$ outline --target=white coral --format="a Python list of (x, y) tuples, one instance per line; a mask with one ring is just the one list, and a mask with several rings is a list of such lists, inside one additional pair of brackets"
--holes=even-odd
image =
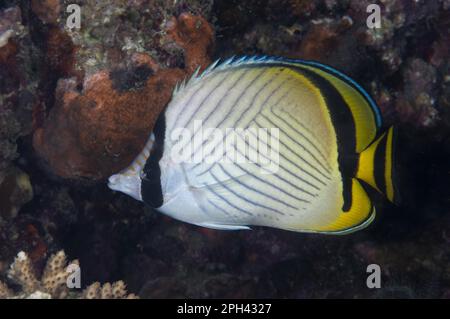
[[(39, 279), (37, 278), (31, 261), (26, 253), (22, 251), (18, 253), (8, 272), (8, 277), (22, 288), (22, 291), (16, 294), (4, 283), (0, 281), (0, 298), (41, 299), (53, 299), (68, 298), (70, 290), (67, 286), (67, 278), (71, 273), (67, 268), (72, 265), (80, 265), (77, 259), (68, 264), (65, 253), (61, 250), (55, 254), (51, 255), (47, 262), (42, 275)], [(134, 299), (139, 298), (133, 294), (128, 294), (126, 287), (123, 281), (119, 281), (112, 284), (106, 283), (102, 286), (100, 283), (96, 282), (87, 287), (83, 292), (71, 294), (74, 298), (97, 299)]]

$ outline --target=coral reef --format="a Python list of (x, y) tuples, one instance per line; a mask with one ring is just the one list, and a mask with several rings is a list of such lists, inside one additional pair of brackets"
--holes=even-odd
[(407, 63), (403, 73), (403, 77), (404, 89), (403, 94), (397, 97), (396, 106), (397, 111), (402, 114), (402, 120), (416, 123), (422, 126), (427, 126), (435, 123), (438, 112), (435, 107), (436, 100), (435, 99), (437, 88), (436, 89), (437, 79), (437, 72), (435, 67), (420, 59), (410, 59)]
[[(448, 36), (449, 38), (447, 1), (436, 1), (429, 3), (421, 1), (411, 2), (396, 0), (380, 2), (381, 10), (381, 28), (367, 28), (366, 21), (368, 14), (365, 8), (374, 1), (338, 1), (320, 0), (314, 1), (293, 0), (274, 3), (264, 0), (265, 6), (257, 6), (253, 1), (245, 2), (248, 11), (262, 12), (257, 19), (233, 24), (229, 16), (241, 17), (243, 8), (234, 6), (232, 1), (228, 6), (224, 1), (217, 2), (219, 25), (225, 25), (224, 29), (218, 28), (218, 37), (224, 37), (218, 45), (221, 55), (263, 53), (315, 60), (331, 65), (354, 77), (366, 87), (379, 103), (388, 121), (398, 118), (418, 127), (435, 125), (441, 111), (445, 111), (445, 105), (439, 106), (438, 101), (449, 94), (436, 87), (436, 78), (445, 78), (448, 73), (448, 60), (441, 58), (448, 55)], [(424, 75), (413, 78), (406, 72), (407, 68)], [(421, 97), (412, 97), (411, 88), (417, 92), (426, 91)], [(290, 8), (280, 18), (279, 13), (282, 7)], [(422, 59), (424, 63), (411, 62), (409, 58)], [(430, 96), (430, 86), (434, 93)]]
[(22, 14), (19, 7), (13, 6), (0, 12), (0, 185), (2, 183), (8, 168), (12, 165), (12, 161), (18, 157), (17, 148), (17, 140), (31, 132), (32, 114), (32, 108), (36, 101), (35, 95), (36, 91), (37, 81), (34, 74), (27, 68), (32, 64), (31, 48), (30, 50), (31, 41), (29, 33), (22, 23)]
[[(208, 3), (181, 1), (175, 8), (150, 1), (124, 3), (119, 0), (104, 5), (92, 0), (79, 1), (83, 14), (83, 28), (70, 30), (65, 27), (65, 20), (61, 17), (60, 8), (68, 5), (69, 1), (32, 1), (31, 9), (48, 28), (45, 35), (46, 45), (45, 55), (49, 65), (49, 72), (54, 73), (52, 94), (54, 98), (46, 101), (47, 112), (41, 108), (37, 112), (41, 120), (34, 134), (34, 146), (37, 152), (49, 165), (52, 171), (61, 177), (102, 179), (126, 167), (139, 152), (147, 139), (157, 116), (168, 102), (174, 85), (190, 74), (197, 65), (204, 67), (209, 63), (209, 57), (213, 44), (213, 33), (208, 23), (203, 18), (185, 14), (174, 20), (173, 16), (183, 7), (189, 7), (195, 13), (208, 14)], [(179, 68), (183, 49), (185, 53), (184, 68)], [(177, 61), (170, 61), (168, 52), (179, 57)], [(98, 12), (102, 12), (102, 19), (98, 19)], [(172, 35), (174, 42), (166, 34)]]
[[(0, 295), (13, 297), (92, 298), (126, 297), (121, 279), (142, 298), (339, 298), (450, 297), (450, 211), (448, 167), (450, 160), (450, 5), (448, 0), (426, 1), (380, 0), (382, 29), (369, 29), (366, 24), (368, 0), (276, 0), (190, 0), (164, 1), (154, 0), (112, 1), (76, 0), (82, 11), (81, 29), (66, 29), (68, 0), (19, 1), (9, 0), (0, 3), (0, 244)], [(204, 67), (212, 59), (242, 54), (263, 54), (312, 59), (329, 64), (349, 74), (373, 96), (380, 106), (387, 124), (397, 124), (398, 184), (402, 199), (401, 206), (391, 206), (377, 199), (377, 221), (366, 230), (348, 236), (334, 237), (292, 233), (257, 227), (252, 231), (226, 232), (203, 229), (167, 218), (127, 196), (109, 190), (101, 179), (129, 164), (144, 143), (155, 117), (164, 107), (176, 82), (191, 74), (197, 66)], [(44, 288), (47, 254), (62, 249), (81, 260), (83, 282), (94, 284), (81, 291), (67, 290), (59, 284), (67, 275), (63, 272), (50, 288)], [(382, 289), (368, 289), (366, 267), (372, 263), (379, 264), (382, 270)], [(8, 277), (8, 265), (18, 251), (25, 251), (15, 263), (29, 269)], [(31, 281), (22, 285), (20, 279), (28, 273)], [(117, 282), (102, 285), (96, 282)]]
[(38, 154), (45, 159), (55, 173), (61, 177), (99, 179), (105, 178), (126, 167), (141, 150), (147, 139), (159, 114), (168, 102), (175, 84), (189, 75), (198, 67), (206, 67), (210, 62), (209, 56), (213, 43), (213, 31), (204, 18), (183, 14), (167, 22), (167, 35), (185, 51), (185, 68), (161, 68), (147, 53), (132, 53), (122, 65), (99, 71), (91, 74), (86, 69), (81, 91), (79, 92), (76, 78), (60, 79), (55, 90), (55, 104), (52, 108), (42, 127), (37, 128), (34, 134), (34, 146)]
[(69, 267), (80, 265), (77, 259), (68, 263), (64, 251), (60, 251), (50, 257), (46, 264), (41, 277), (37, 278), (31, 260), (25, 252), (21, 251), (17, 255), (8, 272), (8, 278), (16, 284), (20, 286), (20, 291), (16, 293), (4, 283), (0, 281), (0, 298), (39, 299), (54, 299), (71, 298), (94, 299), (135, 299), (138, 297), (133, 294), (128, 294), (125, 285), (122, 281), (114, 282), (113, 284), (107, 283), (103, 285), (97, 282), (90, 285), (81, 292), (75, 292), (70, 290), (67, 285), (68, 277), (72, 272)]

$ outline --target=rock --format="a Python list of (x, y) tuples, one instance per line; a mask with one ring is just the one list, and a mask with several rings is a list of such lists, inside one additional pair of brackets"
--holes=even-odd
[(199, 66), (205, 68), (210, 62), (209, 56), (213, 43), (213, 31), (205, 19), (187, 14), (183, 14), (177, 19), (171, 19), (167, 26), (168, 39), (185, 50), (185, 69), (174, 68), (162, 69), (154, 60), (144, 53), (130, 55), (125, 65), (109, 69), (105, 69), (84, 77), (81, 91), (78, 90), (78, 82), (76, 78), (59, 80), (55, 93), (55, 103), (43, 125), (35, 131), (33, 141), (36, 152), (47, 162), (54, 173), (65, 178), (85, 178), (97, 180), (105, 178), (125, 168), (137, 155), (142, 149), (158, 116), (170, 99), (175, 84), (189, 75)]

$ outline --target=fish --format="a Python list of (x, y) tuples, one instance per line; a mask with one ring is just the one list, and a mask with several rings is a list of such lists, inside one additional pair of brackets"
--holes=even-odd
[(394, 154), (395, 126), (384, 127), (380, 110), (368, 93), (350, 77), (332, 67), (313, 61), (264, 56), (243, 56), (215, 62), (202, 72), (196, 71), (190, 78), (177, 85), (165, 110), (158, 118), (144, 149), (128, 167), (108, 179), (108, 186), (113, 190), (122, 192), (144, 202), (158, 211), (181, 221), (208, 228), (223, 230), (238, 230), (261, 226), (306, 233), (347, 234), (367, 227), (376, 217), (374, 194), (379, 193), (392, 203), (396, 203), (398, 194), (394, 181)]

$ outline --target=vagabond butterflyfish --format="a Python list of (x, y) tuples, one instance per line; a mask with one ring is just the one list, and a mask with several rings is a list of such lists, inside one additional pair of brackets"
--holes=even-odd
[(377, 191), (393, 203), (398, 195), (393, 181), (394, 127), (383, 128), (380, 110), (366, 91), (348, 76), (328, 66), (316, 62), (263, 56), (234, 58), (214, 63), (201, 73), (197, 71), (191, 78), (177, 85), (165, 110), (159, 117), (145, 147), (130, 166), (109, 178), (109, 187), (127, 194), (178, 220), (205, 227), (225, 230), (248, 229), (252, 226), (265, 226), (294, 231), (333, 234), (345, 234), (364, 228), (375, 219), (374, 195)]

